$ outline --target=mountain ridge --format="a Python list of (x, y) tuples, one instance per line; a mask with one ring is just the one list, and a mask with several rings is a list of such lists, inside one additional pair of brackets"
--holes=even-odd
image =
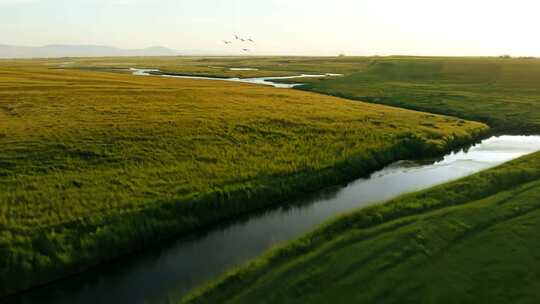
[(208, 55), (213, 53), (210, 52), (196, 50), (176, 50), (161, 46), (151, 46), (146, 48), (136, 49), (126, 49), (103, 45), (81, 44), (52, 44), (41, 46), (23, 46), (3, 44), (0, 43), (0, 58), (7, 59), (42, 58), (80, 57), (96, 57), (119, 56), (169, 56), (192, 55)]

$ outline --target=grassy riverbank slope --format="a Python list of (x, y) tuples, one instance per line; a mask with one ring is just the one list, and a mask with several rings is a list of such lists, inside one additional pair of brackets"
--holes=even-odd
[[(516, 302), (535, 303), (540, 299), (536, 289), (538, 239), (535, 234), (540, 218), (535, 205), (540, 198), (537, 178), (523, 180), (514, 174), (528, 174), (524, 163), (536, 170), (538, 158), (531, 157), (524, 162), (514, 162), (504, 166), (505, 171), (486, 178), (465, 180), (451, 189), (444, 188), (419, 200), (401, 199), (394, 202), (416, 212), (424, 212), (423, 206), (439, 202), (446, 195), (458, 201), (442, 201), (444, 205), (458, 203), (466, 205), (437, 212), (416, 215), (362, 231), (348, 232), (344, 229), (326, 233), (324, 228), (318, 232), (328, 249), (320, 249), (316, 240), (312, 249), (310, 236), (271, 257), (259, 261), (259, 266), (235, 273), (224, 283), (196, 300), (239, 303), (262, 302), (366, 302), (417, 302), (448, 303), (479, 302), (501, 303)], [(190, 73), (189, 69), (216, 61), (227, 66), (234, 65), (259, 68), (259, 73), (277, 70), (294, 72), (343, 73), (344, 77), (292, 79), (280, 81), (306, 83), (301, 89), (363, 101), (455, 116), (487, 123), (498, 132), (521, 134), (539, 134), (540, 127), (540, 59), (421, 57), (392, 56), (365, 58), (356, 57), (334, 58), (245, 58), (191, 59), (186, 63), (171, 64), (171, 70)], [(356, 217), (337, 221), (334, 225), (362, 225), (366, 221), (361, 210)], [(367, 217), (385, 221), (387, 213)], [(218, 77), (223, 71), (214, 70)]]
[(161, 239), (258, 209), (282, 203), (299, 193), (342, 182), (366, 173), (398, 159), (439, 153), (471, 141), (487, 130), (485, 125), (453, 118), (352, 101), (305, 92), (234, 83), (142, 77), (113, 73), (52, 69), (34, 63), (39, 61), (0, 61), (0, 295), (12, 292), (84, 269), (88, 266), (151, 244)]
[(538, 303), (540, 299), (540, 287), (538, 262), (540, 258), (540, 152), (460, 180), (401, 197), (384, 204), (360, 210), (342, 217), (282, 248), (277, 249), (247, 266), (229, 274), (226, 278), (185, 301), (191, 303), (465, 303)]
[[(129, 67), (150, 68), (158, 68), (167, 72), (191, 75), (200, 75), (222, 77), (246, 77), (296, 75), (304, 73), (320, 74), (329, 73), (341, 73), (345, 77), (312, 78), (285, 80), (278, 80), (282, 82), (307, 83), (301, 89), (359, 100), (448, 115), (485, 122), (498, 131), (508, 133), (540, 133), (540, 59), (522, 58), (509, 59), (489, 57), (424, 57), (391, 56), (385, 57), (176, 57), (132, 58), (83, 58), (73, 59), (67, 64), (61, 60), (44, 62), (50, 67), (106, 69), (126, 72)], [(232, 71), (231, 68), (256, 68), (256, 71)]]
[(497, 131), (509, 133), (540, 133), (540, 59), (459, 58), (401, 57), (390, 57), (386, 58), (374, 58), (364, 70), (351, 73), (344, 76), (319, 80), (309, 79), (297, 80), (308, 84), (301, 89), (354, 99), (435, 113), (450, 115), (487, 123)]
[[(101, 70), (128, 73), (130, 68), (142, 68), (159, 69), (163, 72), (197, 76), (222, 77), (239, 77), (243, 78), (258, 77), (269, 77), (298, 75), (304, 73), (318, 74), (325, 73), (342, 73), (349, 74), (366, 69), (371, 61), (370, 57), (354, 57), (348, 58), (326, 57), (282, 57), (278, 56), (268, 57), (244, 56), (198, 57), (187, 57), (180, 56), (176, 57), (113, 57), (91, 58), (80, 58), (32, 60), (31, 64), (52, 68), (97, 70)], [(19, 64), (24, 65), (28, 64), (29, 60), (12, 60), (10, 64)]]

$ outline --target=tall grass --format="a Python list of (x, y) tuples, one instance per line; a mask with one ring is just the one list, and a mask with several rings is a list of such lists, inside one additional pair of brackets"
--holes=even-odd
[[(539, 295), (534, 290), (537, 283), (525, 275), (533, 271), (529, 267), (535, 268), (536, 257), (532, 252), (538, 249), (537, 235), (532, 225), (537, 225), (540, 214), (540, 152), (465, 178), (412, 194), (405, 195), (386, 203), (362, 209), (340, 217), (284, 247), (278, 248), (244, 267), (233, 271), (223, 278), (185, 298), (185, 303), (248, 303), (258, 298), (263, 302), (297, 303), (310, 302), (322, 303), (330, 301), (348, 302), (354, 299), (360, 302), (438, 302), (450, 303), (467, 301), (474, 302), (505, 302), (516, 300), (515, 293), (523, 294), (520, 300), (533, 304)], [(517, 218), (527, 218), (519, 223), (505, 223)], [(532, 263), (525, 266), (519, 261), (518, 256)], [(478, 283), (487, 278), (491, 280), (488, 285)], [(426, 300), (426, 294), (432, 294), (431, 300)], [(491, 294), (500, 294), (492, 299)], [(413, 284), (417, 288), (409, 289)]]
[(369, 172), (398, 159), (438, 154), (476, 139), (487, 131), (486, 125), (453, 118), (351, 101), (303, 92), (221, 82), (168, 79), (39, 67), (40, 61), (1, 61), (0, 66), (0, 294), (10, 293), (63, 276), (154, 243), (162, 239), (204, 227), (212, 223), (272, 205), (283, 204), (295, 195), (344, 181)]
[(349, 74), (344, 77), (315, 80), (306, 79), (301, 81), (308, 84), (300, 88), (304, 90), (313, 91), (347, 98), (460, 117), (487, 123), (497, 132), (524, 134), (534, 134), (540, 131), (540, 60), (513, 59), (509, 60), (489, 58), (427, 58), (392, 57), (377, 59), (371, 62), (366, 69)]
[[(279, 80), (283, 82), (299, 82), (307, 84), (298, 88), (352, 99), (453, 116), (487, 123), (497, 131), (507, 133), (538, 133), (540, 129), (540, 59), (517, 58), (513, 59), (487, 58), (388, 56), (389, 57), (229, 57), (211, 58), (189, 57), (125, 58), (86, 58), (74, 59), (69, 67), (75, 69), (86, 68), (124, 71), (130, 67), (139, 67), (158, 68), (166, 72), (188, 75), (223, 77), (247, 77), (297, 75), (301, 73), (344, 73), (346, 77), (311, 78), (287, 80)], [(258, 68), (258, 71), (231, 71), (230, 67), (245, 67)], [(62, 65), (62, 60), (41, 62), (55, 68)]]

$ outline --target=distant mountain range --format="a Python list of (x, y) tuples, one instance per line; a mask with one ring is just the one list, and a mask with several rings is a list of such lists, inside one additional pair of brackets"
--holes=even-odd
[(37, 47), (22, 46), (4, 45), (0, 44), (0, 58), (46, 58), (69, 57), (92, 57), (115, 56), (167, 56), (190, 55), (212, 55), (212, 52), (199, 51), (195, 50), (187, 51), (182, 51), (170, 49), (165, 47), (157, 46), (141, 49), (122, 49), (108, 46), (90, 45), (49, 45)]

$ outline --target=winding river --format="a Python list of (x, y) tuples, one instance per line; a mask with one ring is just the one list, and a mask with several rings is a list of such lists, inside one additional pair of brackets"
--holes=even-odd
[(487, 139), (470, 148), (449, 154), (437, 160), (428, 160), (420, 162), (403, 161), (395, 163), (373, 174), (368, 178), (362, 178), (345, 185), (311, 195), (286, 207), (281, 207), (212, 228), (204, 233), (172, 241), (160, 247), (122, 258), (89, 271), (7, 299), (7, 303), (63, 303), (67, 304), (88, 303), (166, 303), (171, 299), (178, 299), (195, 288), (218, 277), (228, 270), (257, 257), (273, 247), (296, 238), (328, 220), (346, 212), (393, 198), (401, 194), (422, 189), (472, 174), (533, 152), (540, 150), (540, 136), (501, 136)]
[[(313, 78), (331, 77), (335, 77), (344, 76), (341, 74), (326, 73), (324, 74), (303, 74), (291, 76), (271, 77), (242, 78), (226, 78), (214, 77), (192, 76), (187, 76), (167, 74), (158, 74), (159, 76), (171, 78), (192, 79), (201, 79), (210, 80), (227, 81), (256, 84), (263, 85), (272, 86), (276, 88), (293, 88), (304, 84), (302, 83), (281, 83), (273, 81), (275, 80), (286, 80), (290, 79)], [(150, 76), (153, 74), (151, 73), (162, 72), (158, 69), (143, 69), (131, 68), (130, 70), (133, 75), (140, 76)], [(239, 70), (252, 70), (254, 69), (243, 68)]]

